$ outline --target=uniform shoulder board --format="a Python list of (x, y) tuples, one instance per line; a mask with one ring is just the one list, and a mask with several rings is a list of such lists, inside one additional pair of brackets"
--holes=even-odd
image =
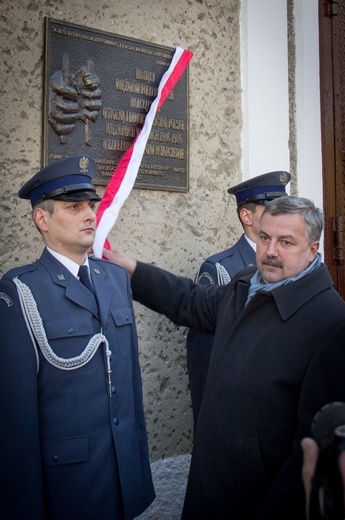
[(36, 264), (29, 264), (25, 265), (13, 268), (6, 273), (3, 277), (4, 280), (12, 280), (15, 278), (19, 277), (24, 274), (31, 272), (34, 272), (37, 268)]
[(119, 272), (122, 271), (126, 273), (127, 273), (126, 269), (120, 265), (99, 257), (89, 256), (89, 260), (91, 260), (89, 263), (89, 268), (97, 275), (99, 275), (106, 272), (110, 269), (111, 270), (115, 270), (116, 268)]
[(215, 254), (206, 259), (208, 260), (207, 261), (214, 264), (214, 265), (226, 258), (233, 255), (234, 253), (233, 247), (232, 247), (228, 249)]
[[(104, 258), (94, 257), (96, 256), (89, 255), (89, 260), (93, 261), (91, 262), (96, 262), (100, 264), (100, 266), (103, 265), (107, 265), (115, 263)], [(118, 265), (120, 264), (115, 264)]]

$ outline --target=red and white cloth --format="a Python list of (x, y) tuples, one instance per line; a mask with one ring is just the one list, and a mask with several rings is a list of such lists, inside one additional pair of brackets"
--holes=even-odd
[(121, 208), (128, 197), (134, 185), (153, 123), (156, 114), (182, 75), (193, 55), (191, 51), (185, 50), (177, 46), (170, 65), (159, 83), (157, 96), (152, 103), (141, 130), (134, 140), (131, 146), (123, 156), (113, 174), (107, 186), (96, 214), (97, 222), (93, 252), (96, 257), (102, 257), (103, 247), (111, 248), (107, 238), (116, 221)]

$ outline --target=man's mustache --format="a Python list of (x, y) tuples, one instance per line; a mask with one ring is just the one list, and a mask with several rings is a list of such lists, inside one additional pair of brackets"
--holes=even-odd
[(283, 265), (281, 261), (277, 259), (265, 257), (265, 258), (261, 260), (261, 263), (265, 265), (268, 265), (280, 268), (283, 268)]

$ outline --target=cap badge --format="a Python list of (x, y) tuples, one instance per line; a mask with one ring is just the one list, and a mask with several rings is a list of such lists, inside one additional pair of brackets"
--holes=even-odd
[(79, 161), (80, 172), (83, 173), (84, 173), (88, 172), (89, 166), (89, 159), (86, 157), (82, 157)]
[(286, 185), (288, 181), (288, 176), (286, 172), (281, 172), (279, 177), (280, 181), (280, 182), (282, 185)]

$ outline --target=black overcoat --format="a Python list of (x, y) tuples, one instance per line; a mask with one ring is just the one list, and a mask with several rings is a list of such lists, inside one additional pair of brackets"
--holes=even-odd
[[(242, 271), (227, 286), (211, 286), (204, 288), (187, 279), (177, 277), (158, 268), (139, 263), (131, 280), (134, 299), (167, 316), (175, 323), (193, 328), (201, 332), (215, 334), (214, 345), (194, 442), (191, 466), (182, 519), (202, 519), (259, 520), (276, 519), (297, 520), (305, 518), (304, 494), (301, 477), (302, 464), (300, 442), (302, 436), (309, 435), (313, 417), (320, 407), (334, 399), (345, 401), (345, 373), (339, 373), (336, 355), (340, 358), (345, 356), (344, 341), (336, 337), (336, 350), (330, 338), (335, 329), (345, 322), (345, 304), (333, 287), (333, 283), (325, 265), (299, 280), (268, 292), (260, 290), (245, 307), (249, 282), (256, 268)], [(325, 379), (331, 380), (330, 366), (334, 371), (336, 391), (332, 394), (332, 386), (325, 384)], [(325, 358), (327, 363), (318, 362), (319, 357)]]
[[(12, 270), (0, 281), (0, 319), (1, 335), (0, 358), (0, 504), (1, 518), (12, 520), (38, 520), (44, 518), (51, 520), (114, 520), (120, 518), (132, 519), (141, 513), (154, 499), (143, 410), (142, 391), (137, 339), (129, 277), (124, 269), (108, 262), (90, 258), (90, 273), (97, 296), (98, 308), (93, 295), (58, 261), (45, 249), (40, 259), (31, 265)], [(100, 346), (93, 357), (83, 366), (71, 371), (64, 371), (48, 362), (39, 349), (37, 355), (25, 324), (15, 285), (12, 280), (15, 276), (30, 288), (37, 304), (49, 344), (55, 353), (62, 358), (71, 358), (80, 354), (92, 336), (102, 331), (108, 340), (111, 353), (111, 389), (108, 385), (107, 368), (104, 345)]]
[[(202, 285), (216, 284), (219, 285), (224, 285), (230, 281), (239, 271), (247, 267), (256, 265), (256, 255), (255, 251), (246, 238), (243, 233), (239, 240), (230, 248), (209, 257), (202, 263), (194, 281)], [(200, 408), (208, 370), (214, 337), (213, 335), (205, 334), (201, 334), (192, 329), (188, 330), (186, 346), (187, 348), (187, 364), (194, 422), (196, 425)], [(218, 265), (222, 270), (224, 267), (226, 276), (220, 278)]]

